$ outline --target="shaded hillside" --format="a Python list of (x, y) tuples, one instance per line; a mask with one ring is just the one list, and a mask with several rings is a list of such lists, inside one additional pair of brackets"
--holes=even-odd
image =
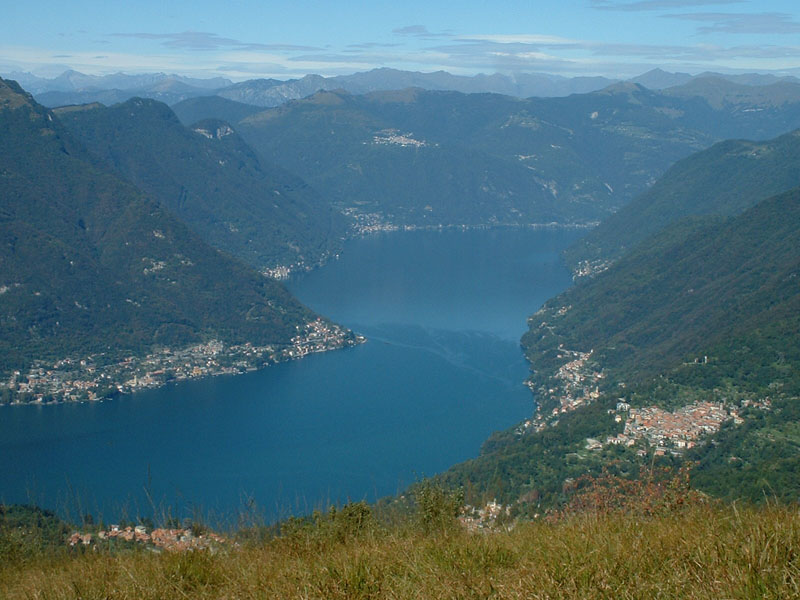
[(574, 268), (584, 261), (591, 263), (602, 263), (614, 260), (641, 241), (675, 221), (690, 215), (736, 215), (763, 199), (800, 185), (800, 130), (766, 142), (756, 142), (732, 140), (719, 143), (705, 151), (690, 156), (672, 166), (654, 186), (602, 222), (599, 226), (565, 252), (566, 261)]
[(147, 351), (155, 345), (180, 345), (213, 337), (224, 341), (285, 344), (313, 314), (293, 299), (282, 286), (208, 246), (158, 204), (108, 170), (81, 147), (53, 114), (39, 105), (14, 82), (0, 81), (0, 120), (4, 134), (0, 139), (0, 195), (3, 199), (0, 217), (0, 369), (23, 369), (33, 358), (60, 358), (77, 353), (108, 351), (118, 355)]
[(207, 242), (240, 258), (260, 269), (301, 263), (312, 264), (338, 249), (346, 230), (346, 220), (330, 208), (323, 198), (301, 180), (279, 168), (259, 160), (228, 124), (220, 121), (203, 121), (190, 128), (184, 127), (167, 106), (152, 100), (134, 99), (108, 108), (97, 106), (57, 108), (57, 115), (78, 139), (132, 182), (175, 214)]
[[(642, 243), (597, 277), (580, 283), (547, 303), (531, 320), (531, 330), (522, 340), (534, 368), (559, 344), (578, 349), (594, 349), (598, 360), (603, 366), (631, 377), (638, 377), (678, 365), (683, 360), (725, 339), (740, 336), (800, 312), (800, 251), (800, 188), (765, 200), (731, 220), (693, 220), (681, 221)], [(549, 312), (558, 307), (569, 307), (564, 313), (553, 317)]]
[(261, 111), (261, 107), (245, 104), (217, 96), (202, 96), (200, 97), (187, 99), (176, 104), (171, 107), (176, 115), (184, 125), (189, 126), (199, 121), (209, 119), (218, 119), (231, 123), (235, 123), (251, 115)]

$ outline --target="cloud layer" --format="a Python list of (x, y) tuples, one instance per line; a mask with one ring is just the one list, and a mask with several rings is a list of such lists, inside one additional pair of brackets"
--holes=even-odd
[(791, 15), (783, 13), (706, 13), (689, 13), (665, 15), (663, 17), (708, 24), (699, 27), (698, 32), (706, 34), (711, 33), (746, 34), (773, 35), (795, 34), (800, 33), (800, 22), (794, 21)]
[[(223, 74), (232, 78), (301, 76), (308, 73), (334, 75), (380, 67), (428, 71), (443, 69), (458, 74), (502, 72), (538, 72), (573, 75), (633, 76), (656, 67), (693, 72), (708, 70), (792, 71), (800, 61), (800, 44), (790, 36), (800, 33), (799, 15), (785, 12), (744, 12), (753, 2), (742, 0), (588, 0), (581, 18), (598, 20), (598, 27), (589, 29), (596, 37), (568, 34), (576, 30), (566, 25), (557, 32), (541, 30), (512, 32), (492, 30), (488, 22), (486, 31), (455, 30), (418, 23), (399, 24), (379, 30), (362, 29), (349, 38), (322, 39), (318, 45), (307, 44), (287, 30), (284, 39), (266, 42), (212, 31), (177, 28), (171, 32), (149, 31), (116, 32), (103, 35), (81, 31), (66, 32), (47, 47), (0, 45), (0, 56), (12, 69), (40, 71), (68, 66), (88, 73), (101, 74), (122, 70), (136, 72), (171, 70), (195, 76)], [(85, 48), (75, 48), (75, 39), (85, 38)], [(647, 35), (642, 32), (661, 31), (661, 35)], [(620, 37), (607, 28), (620, 28)]]

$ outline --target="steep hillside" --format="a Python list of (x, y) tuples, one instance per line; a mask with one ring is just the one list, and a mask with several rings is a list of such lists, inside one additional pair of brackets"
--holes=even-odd
[[(567, 348), (594, 349), (596, 360), (623, 375), (641, 377), (676, 365), (720, 340), (743, 335), (794, 314), (800, 309), (800, 284), (797, 279), (800, 267), (800, 188), (765, 200), (732, 220), (698, 219), (681, 221), (642, 243), (597, 277), (580, 283), (547, 303), (531, 320), (531, 330), (522, 340), (535, 369), (541, 358), (562, 344)], [(563, 314), (551, 315), (566, 306)]]
[(174, 347), (214, 338), (227, 342), (288, 345), (292, 336), (315, 315), (292, 298), (282, 286), (208, 246), (161, 206), (112, 173), (81, 147), (53, 114), (39, 105), (14, 82), (0, 80), (0, 120), (3, 132), (0, 142), (0, 241), (0, 370), (25, 369), (35, 359), (57, 359), (94, 352), (106, 352), (116, 356), (147, 352), (157, 345)]
[(567, 263), (575, 269), (603, 266), (616, 259), (639, 242), (673, 222), (690, 215), (736, 215), (763, 199), (800, 185), (800, 130), (766, 142), (756, 142), (732, 140), (719, 143), (705, 151), (690, 156), (673, 165), (654, 186), (602, 222), (599, 226), (565, 252)]
[(675, 224), (635, 248), (604, 273), (583, 282), (545, 304), (529, 321), (530, 330), (521, 340), (532, 367), (530, 383), (539, 406), (537, 416), (514, 429), (497, 434), (485, 443), (480, 457), (454, 467), (438, 478), (448, 486), (463, 486), (472, 500), (495, 497), (527, 515), (567, 501), (581, 475), (606, 471), (628, 478), (651, 476), (653, 466), (672, 468), (693, 464), (692, 485), (716, 496), (760, 502), (766, 497), (795, 502), (800, 492), (800, 435), (800, 346), (800, 188), (763, 201), (736, 218), (694, 219)]
[(282, 265), (314, 264), (338, 248), (346, 231), (346, 221), (304, 182), (281, 169), (259, 160), (227, 123), (214, 120), (201, 121), (190, 128), (184, 127), (167, 105), (151, 100), (134, 99), (108, 108), (97, 106), (58, 108), (57, 115), (78, 139), (132, 182), (175, 214), (207, 242), (244, 260), (260, 270)]

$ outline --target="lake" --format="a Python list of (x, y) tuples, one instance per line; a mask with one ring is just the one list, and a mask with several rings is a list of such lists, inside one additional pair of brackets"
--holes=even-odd
[(220, 518), (254, 506), (269, 520), (349, 500), (371, 500), (403, 490), (409, 483), (476, 455), (487, 436), (529, 417), (535, 403), (523, 382), (529, 370), (518, 345), (529, 315), (571, 283), (570, 275), (559, 260), (558, 252), (581, 235), (581, 231), (549, 229), (498, 229), (467, 231), (428, 231), (381, 234), (348, 242), (340, 259), (289, 282), (289, 287), (306, 305), (369, 338), (358, 347), (315, 355), (248, 374), (187, 381), (99, 403), (0, 407), (0, 502), (33, 502), (72, 517), (89, 512), (107, 521), (166, 512), (184, 517), (195, 511)]

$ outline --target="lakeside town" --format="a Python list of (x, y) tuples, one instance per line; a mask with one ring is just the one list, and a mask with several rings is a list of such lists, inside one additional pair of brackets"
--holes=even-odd
[(395, 145), (403, 147), (409, 147), (418, 148), (428, 146), (427, 142), (413, 138), (413, 133), (409, 132), (404, 134), (395, 129), (385, 129), (376, 133), (373, 137), (372, 144), (377, 145)]
[[(593, 350), (586, 352), (565, 349), (562, 343), (558, 349), (558, 358), (568, 362), (559, 367), (551, 378), (550, 385), (546, 390), (538, 389), (537, 405), (535, 414), (532, 419), (525, 420), (516, 432), (521, 434), (529, 430), (539, 431), (549, 426), (557, 424), (559, 415), (573, 411), (581, 406), (595, 401), (600, 397), (599, 384), (604, 377), (603, 373), (592, 360)], [(530, 379), (525, 382), (533, 393), (537, 393), (536, 383)], [(569, 308), (561, 308), (562, 314)], [(547, 410), (541, 409), (547, 406)]]
[(112, 523), (108, 528), (92, 533), (73, 532), (67, 539), (67, 545), (71, 548), (91, 548), (96, 551), (99, 545), (108, 545), (121, 542), (126, 542), (132, 544), (140, 544), (154, 551), (180, 552), (202, 550), (213, 550), (231, 542), (227, 538), (212, 532), (201, 533), (196, 535), (191, 528), (152, 528), (149, 532), (145, 526), (141, 525), (123, 527)]
[(579, 261), (573, 271), (573, 280), (576, 281), (581, 278), (588, 277), (592, 277), (606, 271), (611, 266), (613, 261), (607, 260), (599, 259), (593, 261), (585, 260)]
[(81, 358), (66, 358), (54, 362), (36, 361), (26, 374), (16, 370), (6, 381), (0, 381), (0, 404), (42, 403), (95, 401), (144, 389), (159, 387), (170, 382), (219, 375), (244, 373), (283, 361), (301, 358), (310, 354), (352, 346), (367, 341), (364, 337), (353, 333), (337, 325), (318, 318), (305, 324), (286, 346), (270, 345), (258, 346), (248, 343), (233, 346), (215, 339), (180, 349), (163, 348), (143, 357), (129, 356), (119, 360), (112, 360), (106, 354), (97, 354)]
[[(671, 412), (656, 406), (634, 407), (620, 397), (615, 408), (609, 408), (608, 413), (614, 415), (614, 422), (623, 424), (623, 431), (602, 441), (588, 437), (585, 446), (586, 450), (599, 450), (608, 445), (637, 446), (639, 455), (645, 456), (649, 447), (658, 457), (668, 453), (679, 456), (696, 445), (702, 437), (716, 433), (726, 421), (732, 420), (735, 426), (744, 422), (739, 415), (739, 408), (747, 407), (771, 410), (770, 399), (743, 399), (738, 406), (726, 401), (694, 401)], [(604, 378), (601, 367), (592, 360), (593, 350), (586, 352), (567, 349), (560, 343), (557, 358), (566, 362), (557, 368), (549, 379), (549, 387), (542, 389), (531, 378), (526, 382), (532, 392), (539, 392), (536, 414), (515, 429), (517, 435), (538, 431), (557, 424), (559, 416), (602, 398), (598, 383)], [(571, 307), (565, 306), (554, 311), (554, 316), (563, 316)], [(701, 365), (708, 363), (708, 356), (691, 363)], [(553, 330), (544, 320), (539, 327)]]

